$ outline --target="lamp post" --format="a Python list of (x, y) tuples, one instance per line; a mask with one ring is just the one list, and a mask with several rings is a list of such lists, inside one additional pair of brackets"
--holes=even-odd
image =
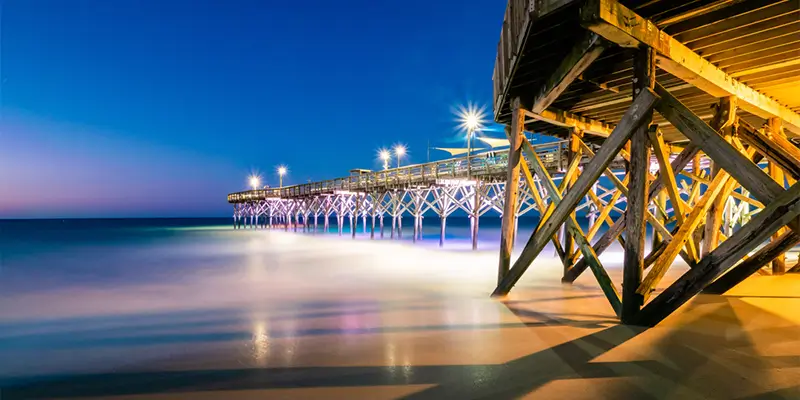
[(397, 158), (397, 167), (399, 170), (400, 166), (400, 160), (402, 156), (406, 154), (406, 147), (403, 145), (399, 144), (394, 146), (394, 151)]
[(483, 109), (480, 109), (475, 106), (470, 104), (465, 108), (461, 108), (458, 113), (461, 128), (466, 130), (467, 134), (467, 156), (466, 160), (467, 162), (468, 178), (471, 178), (472, 137), (474, 136), (475, 132), (483, 128), (484, 118)]
[(285, 176), (288, 171), (287, 168), (284, 166), (279, 166), (277, 169), (277, 170), (279, 177), (279, 188), (282, 188), (283, 184), (283, 180), (284, 174)]

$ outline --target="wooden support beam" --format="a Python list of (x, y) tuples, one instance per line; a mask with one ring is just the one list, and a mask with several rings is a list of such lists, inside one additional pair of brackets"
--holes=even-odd
[(607, 137), (613, 130), (614, 126), (603, 122), (581, 116), (565, 111), (549, 108), (538, 113), (526, 111), (526, 115), (534, 119), (552, 124), (558, 126), (579, 129), (585, 133), (603, 137)]
[[(612, 195), (612, 196), (605, 205), (599, 204), (596, 203), (601, 203), (599, 198), (590, 191), (590, 195), (600, 211), (595, 223), (590, 229), (587, 235), (587, 240), (591, 241), (602, 226), (604, 222), (608, 222), (609, 228), (613, 226), (614, 222), (609, 216), (610, 212), (614, 209), (617, 201), (623, 192), (616, 190)], [(623, 184), (627, 185), (629, 177), (626, 175), (622, 182)]]
[(540, 113), (553, 103), (564, 90), (595, 61), (604, 50), (603, 41), (598, 35), (590, 32), (586, 32), (573, 46), (568, 54), (562, 61), (555, 71), (545, 82), (536, 95), (530, 108), (533, 113)]
[(638, 324), (652, 326), (659, 322), (698, 293), (720, 275), (766, 240), (780, 228), (788, 224), (800, 215), (800, 184), (795, 184), (788, 190), (782, 192), (760, 212), (755, 215), (750, 222), (746, 224), (700, 261), (696, 267), (687, 272), (641, 310), (636, 319)]
[(755, 254), (733, 268), (720, 277), (703, 290), (703, 293), (714, 294), (723, 294), (741, 282), (748, 277), (755, 273), (770, 261), (774, 262), (775, 258), (784, 255), (784, 253), (800, 243), (800, 234), (794, 232), (789, 230), (785, 232), (761, 249)]
[(653, 267), (636, 292), (646, 300), (673, 262), (685, 242), (690, 239), (692, 235), (703, 219), (711, 205), (718, 195), (723, 192), (726, 186), (736, 183), (730, 180), (730, 176), (726, 171), (722, 170), (714, 179), (701, 198), (694, 207), (686, 220), (681, 224), (677, 233), (673, 236), (673, 240), (667, 245), (664, 251), (655, 262)]
[(741, 108), (762, 118), (778, 117), (785, 122), (786, 128), (796, 135), (800, 135), (800, 115), (783, 105), (735, 79), (666, 33), (658, 29), (654, 23), (641, 17), (615, 0), (589, 0), (581, 7), (581, 24), (604, 38), (621, 46), (636, 48), (642, 45), (653, 47), (657, 51), (656, 60), (658, 67), (716, 97), (736, 96)]
[[(718, 246), (725, 200), (724, 196), (718, 196), (711, 204), (708, 210), (703, 231), (702, 250), (702, 255), (705, 256)], [(736, 118), (736, 99), (729, 96), (720, 99), (717, 105), (715, 115), (712, 119), (711, 124), (712, 129), (717, 131), (724, 130), (730, 132), (726, 127), (732, 123), (732, 120)], [(712, 165), (710, 171), (710, 176), (715, 177), (719, 172), (719, 165), (710, 160)], [(730, 134), (725, 134), (726, 140), (730, 142)]]
[(517, 260), (493, 293), (495, 296), (507, 294), (544, 247), (546, 243), (581, 200), (587, 192), (622, 148), (636, 129), (642, 124), (647, 114), (653, 107), (658, 100), (657, 95), (650, 90), (645, 90), (637, 96), (612, 133), (606, 140), (596, 155), (585, 168), (572, 190), (567, 193), (548, 219), (539, 223), (540, 227), (531, 237)]
[[(648, 204), (648, 180), (650, 161), (648, 135), (649, 126), (652, 121), (653, 114), (651, 109), (645, 116), (642, 123), (634, 132), (630, 140), (629, 161), (628, 168), (630, 177), (628, 186), (627, 199), (627, 206), (625, 210), (626, 225), (623, 267), (623, 291), (621, 319), (623, 323), (631, 323), (643, 304), (641, 297), (636, 295), (636, 289), (642, 281), (646, 229), (645, 216)], [(645, 90), (653, 90), (655, 83), (655, 68), (654, 53), (651, 48), (643, 48), (634, 53), (634, 70), (633, 83), (634, 97)]]
[[(626, 223), (624, 215), (617, 220), (613, 226), (603, 234), (593, 246), (595, 253), (599, 255), (603, 253), (624, 230)], [(681, 151), (681, 153), (672, 161), (671, 165), (674, 173), (683, 170), (698, 152), (700, 148), (696, 145), (691, 143)], [(562, 282), (569, 283), (573, 282), (588, 267), (584, 260), (580, 260), (568, 273), (562, 280)], [(661, 179), (656, 179), (650, 186), (648, 196), (649, 200), (663, 188)]]
[(736, 149), (733, 145), (729, 143), (712, 128), (693, 113), (660, 85), (656, 83), (656, 93), (662, 98), (655, 108), (688, 138), (697, 145), (717, 164), (728, 173), (746, 189), (750, 191), (757, 199), (766, 203), (785, 191), (779, 186), (755, 164)]
[(786, 138), (779, 119), (775, 118), (769, 118), (766, 130), (760, 130), (755, 128), (744, 120), (740, 120), (740, 128), (737, 132), (743, 141), (755, 147), (766, 158), (774, 163), (796, 179), (800, 177), (800, 149)]
[[(613, 283), (597, 257), (594, 253), (589, 242), (584, 235), (576, 219), (575, 214), (571, 213), (567, 218), (565, 224), (567, 232), (565, 236), (571, 238), (576, 241), (579, 248), (604, 293), (615, 312), (619, 316), (621, 312), (622, 303)], [(523, 152), (531, 162), (531, 166), (539, 177), (553, 204), (557, 207), (562, 202), (561, 190), (556, 186), (543, 163), (527, 140), (523, 138)], [(576, 165), (580, 163), (580, 146), (575, 146), (578, 152), (574, 161), (571, 165)], [(565, 176), (562, 185), (570, 180), (568, 172)], [(571, 254), (569, 248), (565, 248), (566, 254)], [(566, 258), (571, 262), (571, 257)]]
[[(667, 195), (665, 191), (661, 191), (656, 197), (655, 202), (657, 210), (666, 210)], [(662, 236), (654, 227), (651, 240), (651, 249), (655, 249), (659, 247), (663, 240)], [(663, 225), (667, 225), (668, 213), (659, 211), (656, 214), (657, 220)], [(648, 265), (645, 260), (644, 268), (646, 269)], [(671, 169), (668, 163), (666, 167)]]
[[(537, 208), (540, 212), (540, 219), (543, 220), (549, 217), (553, 209), (552, 204), (546, 204), (540, 193), (534, 180), (531, 172), (526, 162), (520, 162), (523, 176), (529, 188)], [(558, 239), (558, 236), (554, 234), (551, 238), (551, 241), (563, 264), (567, 256)], [(543, 212), (540, 210), (546, 210)]]
[[(669, 163), (669, 155), (667, 152), (667, 147), (663, 139), (661, 132), (655, 126), (655, 129), (650, 129), (648, 133), (659, 167), (659, 175), (662, 179), (663, 185), (670, 200), (673, 206), (674, 214), (678, 224), (683, 224), (686, 218), (686, 206), (680, 196), (675, 176)], [(687, 241), (686, 246), (691, 260), (695, 262), (698, 261), (698, 253), (693, 241)]]
[[(776, 161), (771, 160), (768, 164), (769, 175), (783, 188), (785, 184), (783, 166)], [(767, 130), (772, 138), (782, 138), (783, 136), (782, 128), (780, 119), (776, 118), (770, 118), (767, 122)], [(778, 254), (771, 263), (773, 275), (781, 275), (785, 273), (787, 268), (786, 269), (785, 254)], [(785, 233), (785, 228), (781, 228), (773, 235), (772, 240), (774, 241), (778, 241), (783, 233)], [(800, 165), (800, 158), (795, 159), (790, 155), (789, 159)], [(796, 149), (800, 154), (800, 149)]]
[(511, 253), (513, 249), (514, 240), (516, 213), (515, 207), (518, 200), (520, 170), (521, 148), (524, 130), (524, 113), (521, 107), (519, 98), (515, 98), (512, 102), (512, 127), (505, 129), (510, 145), (509, 149), (503, 213), (502, 218), (500, 251), (498, 271), (498, 285), (509, 269), (510, 265)]
[[(763, 208), (764, 204), (748, 196), (734, 191), (730, 195), (734, 198), (749, 204), (758, 208)], [(679, 171), (680, 174), (704, 184), (708, 185), (712, 182), (708, 178), (694, 174), (690, 172), (686, 171)]]
[[(576, 172), (578, 172), (583, 154), (582, 153), (582, 137), (583, 133), (579, 130), (573, 128), (570, 136), (570, 140), (568, 152), (568, 160), (572, 168), (574, 164), (575, 171), (569, 171), (563, 178), (566, 184), (566, 190), (569, 190), (574, 184), (576, 177)], [(572, 255), (575, 250), (575, 240), (573, 235), (565, 235), (564, 240), (564, 248), (566, 253)], [(568, 256), (563, 265), (563, 272), (566, 273), (573, 265), (573, 258)], [(573, 211), (570, 218), (575, 220), (576, 214), (574, 210)]]

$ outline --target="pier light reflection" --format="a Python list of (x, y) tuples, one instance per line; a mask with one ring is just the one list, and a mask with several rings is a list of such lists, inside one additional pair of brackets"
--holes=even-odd
[(252, 358), (260, 365), (266, 364), (267, 358), (269, 351), (270, 342), (266, 325), (266, 323), (262, 321), (258, 321), (253, 325), (252, 346)]

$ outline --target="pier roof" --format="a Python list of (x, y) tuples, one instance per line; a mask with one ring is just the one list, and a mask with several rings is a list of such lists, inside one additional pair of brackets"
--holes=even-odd
[[(511, 118), (511, 100), (519, 96), (523, 107), (537, 115), (526, 123), (527, 130), (558, 136), (563, 135), (565, 126), (578, 122), (585, 124), (616, 124), (631, 102), (633, 50), (648, 45), (656, 50), (657, 81), (700, 117), (710, 118), (718, 98), (734, 95), (739, 98), (739, 115), (753, 126), (761, 126), (768, 117), (780, 117), (788, 135), (796, 139), (800, 135), (800, 0), (509, 0), (501, 32), (494, 74), (494, 115), (499, 123), (509, 123)], [(685, 140), (684, 136), (657, 114), (654, 122), (661, 124), (666, 139), (673, 142)], [(555, 101), (538, 111), (537, 105), (550, 103), (544, 96), (556, 95)]]

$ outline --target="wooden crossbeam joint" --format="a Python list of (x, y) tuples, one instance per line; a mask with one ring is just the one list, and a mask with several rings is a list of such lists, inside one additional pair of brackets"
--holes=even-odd
[(595, 156), (584, 169), (573, 187), (564, 197), (547, 221), (540, 222), (538, 230), (531, 236), (519, 257), (493, 293), (494, 297), (507, 294), (520, 278), (544, 247), (546, 243), (572, 211), (603, 172), (633, 133), (644, 121), (647, 113), (651, 111), (658, 100), (658, 96), (653, 91), (648, 89), (639, 94), (621, 119), (619, 123)]

